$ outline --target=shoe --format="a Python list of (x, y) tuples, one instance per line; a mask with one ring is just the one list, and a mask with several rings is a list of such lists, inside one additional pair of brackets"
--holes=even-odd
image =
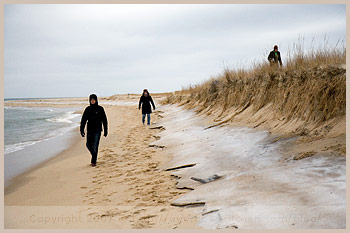
[(91, 163), (90, 166), (94, 167), (95, 165), (96, 167), (96, 163)]

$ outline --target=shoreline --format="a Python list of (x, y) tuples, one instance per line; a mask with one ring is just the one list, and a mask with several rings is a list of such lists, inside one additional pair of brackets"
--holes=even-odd
[[(67, 148), (62, 151), (43, 161), (25, 170), (25, 171), (14, 176), (7, 181), (5, 181), (9, 183), (8, 184), (4, 186), (5, 196), (7, 192), (7, 191), (17, 186), (16, 182), (17, 183), (22, 181), (19, 181), (27, 176), (32, 172), (36, 170), (61, 160), (65, 158), (67, 155), (67, 151), (69, 151), (73, 149), (79, 141), (79, 137), (82, 137), (78, 134), (74, 135), (76, 136), (72, 135), (70, 144)], [(78, 127), (73, 128), (69, 133), (72, 133), (78, 129)], [(55, 138), (51, 138), (49, 139), (53, 139)]]
[[(11, 144), (9, 145), (9, 153), (4, 153), (5, 170), (4, 177), (4, 184), (5, 188), (11, 183), (14, 178), (29, 171), (52, 159), (73, 146), (77, 139), (76, 134), (78, 127), (79, 116), (82, 112), (79, 106), (72, 107), (72, 106), (59, 108), (65, 110), (54, 118), (60, 117), (64, 114), (72, 113), (76, 115), (69, 119), (72, 121), (69, 125), (53, 128), (50, 132), (38, 138), (33, 139), (27, 145)], [(39, 106), (17, 106), (13, 108), (21, 107), (34, 109), (37, 108), (52, 109), (57, 107), (52, 105), (47, 107)], [(52, 119), (48, 117), (49, 121)], [(11, 109), (13, 106), (9, 106)], [(27, 144), (25, 142), (21, 144)]]
[[(90, 166), (90, 154), (85, 145), (86, 137), (82, 138), (78, 134), (74, 139), (72, 146), (59, 154), (15, 178), (12, 184), (5, 188), (5, 229), (26, 228), (112, 228), (122, 229), (143, 228), (156, 228), (166, 229), (177, 228), (196, 229), (197, 215), (189, 208), (181, 208), (169, 205), (172, 200), (189, 191), (176, 189), (176, 179), (170, 175), (170, 172), (159, 169), (162, 163), (167, 160), (169, 155), (161, 149), (150, 147), (149, 143), (155, 139), (159, 130), (150, 129), (146, 126), (142, 126), (140, 113), (136, 106), (114, 106), (104, 105), (109, 124), (109, 137), (101, 137), (98, 159), (96, 168)], [(58, 211), (64, 216), (69, 215), (83, 216), (84, 221), (68, 225), (62, 222), (49, 225), (39, 221), (32, 221), (31, 216), (55, 216)], [(152, 125), (162, 119), (156, 110), (152, 115)], [(107, 223), (103, 220), (106, 216), (111, 219)], [(89, 221), (91, 217), (102, 221)], [(171, 221), (175, 216), (179, 221)]]

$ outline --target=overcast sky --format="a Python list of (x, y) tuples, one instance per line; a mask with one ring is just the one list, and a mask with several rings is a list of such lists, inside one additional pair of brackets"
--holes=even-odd
[(91, 5), (68, 5), (5, 5), (5, 74), (4, 78), (5, 88), (5, 98), (26, 97), (85, 97), (92, 93), (96, 93), (100, 96), (107, 96), (119, 93), (141, 93), (143, 88), (148, 88), (150, 93), (174, 91), (190, 84), (197, 84), (222, 72), (225, 67), (249, 67), (252, 63), (265, 61), (274, 44), (278, 44), (282, 59), (286, 58), (287, 53), (300, 36), (305, 37), (305, 50), (314, 38), (314, 47), (324, 43), (324, 37), (327, 36), (329, 45), (335, 45), (338, 40), (346, 39), (346, 5), (169, 5)]

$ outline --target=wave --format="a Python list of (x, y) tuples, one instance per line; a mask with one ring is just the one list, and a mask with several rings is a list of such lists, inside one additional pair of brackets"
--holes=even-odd
[[(70, 111), (62, 114), (48, 119), (46, 118), (36, 118), (36, 120), (43, 120), (52, 124), (53, 129), (51, 130), (47, 130), (47, 131), (46, 135), (27, 142), (22, 142), (6, 145), (5, 144), (4, 150), (4, 154), (9, 154), (26, 148), (33, 145), (44, 141), (49, 140), (58, 136), (63, 135), (67, 133), (75, 128), (79, 125), (77, 120), (75, 119), (81, 115), (82, 114), (78, 114), (74, 112), (76, 111)], [(54, 110), (50, 109), (46, 109), (47, 111), (51, 112)]]
[(81, 115), (80, 114), (76, 114), (72, 111), (70, 112), (63, 114), (65, 115), (58, 116), (51, 118), (45, 120), (47, 121), (57, 123), (73, 123), (72, 120), (77, 117)]
[(41, 140), (25, 142), (17, 143), (15, 144), (5, 145), (4, 150), (4, 154), (8, 154), (25, 149), (27, 147), (32, 146), (38, 143), (52, 139), (58, 136), (65, 135), (63, 134), (67, 133), (77, 127), (78, 127), (78, 124), (71, 124), (70, 126), (66, 127), (62, 127), (55, 130), (54, 130), (46, 136), (46, 138), (41, 139)]
[(36, 109), (31, 107), (21, 106), (4, 106), (4, 109), (20, 110), (27, 110), (36, 111)]
[(4, 148), (4, 154), (8, 154), (11, 153), (24, 149), (25, 147), (33, 145), (41, 141), (31, 141), (29, 142), (18, 143), (10, 145), (5, 145)]

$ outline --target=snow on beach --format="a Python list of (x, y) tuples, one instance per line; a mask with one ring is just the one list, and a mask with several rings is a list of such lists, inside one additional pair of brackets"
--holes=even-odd
[(205, 129), (205, 125), (200, 123), (202, 119), (191, 111), (172, 106), (165, 106), (161, 108), (165, 120), (161, 123), (165, 130), (160, 133), (161, 139), (154, 142), (155, 146), (166, 147), (169, 153), (173, 154), (173, 158), (166, 164), (165, 169), (173, 169), (172, 175), (178, 178), (177, 188), (195, 189), (175, 200), (172, 204), (178, 206), (203, 206), (198, 209), (198, 213), (202, 216), (199, 222), (200, 226), (207, 229), (228, 228), (344, 228), (346, 215), (345, 192), (346, 188), (345, 179), (345, 157), (326, 156), (318, 157), (312, 157), (301, 160), (296, 160), (283, 158), (280, 149), (284, 144), (291, 140), (274, 142), (269, 134), (265, 131), (255, 130), (247, 128), (220, 127)]

